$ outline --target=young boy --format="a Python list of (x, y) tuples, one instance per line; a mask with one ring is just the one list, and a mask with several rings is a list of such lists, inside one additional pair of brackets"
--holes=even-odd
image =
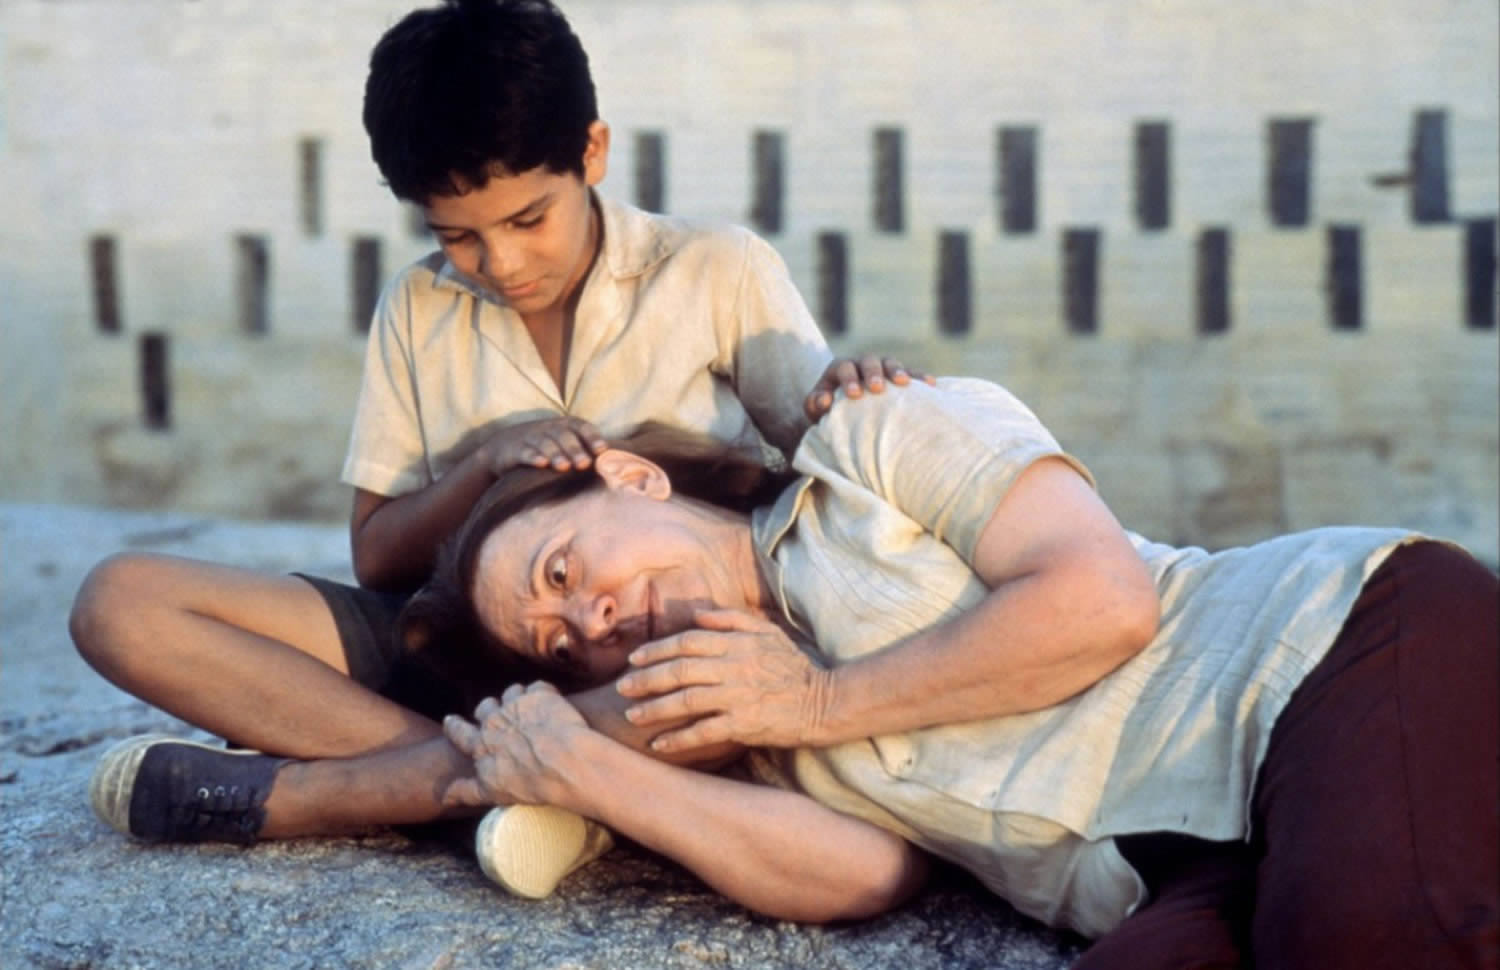
[[(827, 348), (773, 249), (744, 230), (699, 228), (601, 199), (592, 190), (605, 175), (610, 131), (597, 117), (586, 55), (562, 15), (546, 0), (471, 0), (414, 12), (388, 31), (373, 52), (364, 117), (377, 164), (396, 195), (420, 205), (442, 249), (404, 271), (388, 288), (376, 314), (344, 477), (356, 489), (350, 529), (358, 588), (312, 577), (272, 575), (160, 556), (120, 555), (97, 566), (80, 591), (69, 625), (80, 653), (111, 682), (196, 725), (255, 751), (230, 751), (169, 739), (132, 739), (104, 756), (90, 790), (96, 811), (115, 828), (152, 841), (246, 841), (438, 819), (448, 783), (473, 771), (429, 716), (442, 713), (443, 699), (398, 673), (394, 620), (406, 593), (424, 580), (439, 546), (496, 476), (517, 465), (586, 466), (608, 435), (652, 419), (789, 451), (841, 382), (854, 393), (909, 379), (893, 361), (828, 362)], [(609, 718), (620, 700), (607, 688), (577, 702), (594, 717)]]

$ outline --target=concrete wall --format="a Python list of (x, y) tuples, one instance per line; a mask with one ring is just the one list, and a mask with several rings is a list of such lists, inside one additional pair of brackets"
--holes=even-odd
[[(1495, 317), (1495, 218), (1500, 206), (1500, 14), (1492, 0), (1272, 0), (1061, 0), (1047, 4), (934, 0), (573, 0), (564, 5), (592, 57), (604, 115), (616, 135), (606, 191), (631, 200), (652, 138), (662, 151), (662, 203), (671, 212), (752, 223), (757, 216), (756, 133), (780, 138), (783, 223), (765, 234), (780, 248), (819, 316), (845, 349), (893, 348), (915, 365), (998, 378), (1018, 391), (1093, 468), (1124, 522), (1159, 539), (1221, 545), (1330, 521), (1405, 524), (1464, 541), (1492, 563), (1500, 559), (1500, 415)], [(336, 480), (359, 376), (359, 273), (386, 275), (429, 247), (378, 182), (357, 117), (368, 48), (407, 2), (7, 0), (0, 20), (0, 414), (4, 423), (0, 498), (192, 509), (203, 514), (342, 519), (349, 497)], [(1306, 205), (1276, 219), (1276, 146), (1306, 136)], [(1035, 183), (1001, 179), (1000, 128), (1030, 132)], [(900, 179), (882, 176), (876, 142), (899, 138)], [(901, 229), (882, 229), (876, 200), (900, 197)], [(1035, 223), (1007, 229), (1001, 213), (1030, 197)], [(1161, 194), (1142, 210), (1140, 182), (1156, 174)], [(1219, 305), (1199, 303), (1223, 279)]]

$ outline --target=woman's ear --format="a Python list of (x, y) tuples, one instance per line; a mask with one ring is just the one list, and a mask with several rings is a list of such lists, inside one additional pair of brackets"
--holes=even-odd
[(664, 500), (671, 496), (671, 484), (666, 472), (659, 466), (647, 459), (633, 453), (618, 449), (608, 449), (593, 458), (596, 472), (609, 489), (636, 493), (657, 500)]

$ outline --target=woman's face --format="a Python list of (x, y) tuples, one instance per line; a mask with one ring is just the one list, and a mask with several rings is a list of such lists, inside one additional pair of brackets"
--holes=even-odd
[(570, 499), (535, 507), (506, 520), (483, 541), (477, 558), (473, 592), (475, 609), (483, 625), (512, 650), (591, 684), (608, 682), (625, 669), (627, 654), (638, 645), (691, 628), (698, 609), (743, 606), (744, 595), (731, 572), (729, 554), (702, 513), (675, 500), (601, 486)]

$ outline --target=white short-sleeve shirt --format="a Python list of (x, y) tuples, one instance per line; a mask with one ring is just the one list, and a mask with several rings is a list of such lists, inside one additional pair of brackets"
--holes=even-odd
[[(1415, 536), (1391, 529), (1319, 529), (1219, 553), (1169, 547), (1130, 536), (1156, 581), (1163, 608), (1159, 634), (1142, 652), (1087, 690), (1056, 706), (1028, 714), (958, 723), (816, 749), (758, 753), (754, 759), (765, 780), (781, 779), (828, 805), (897, 832), (919, 846), (965, 867), (1024, 913), (1095, 937), (1112, 928), (1144, 900), (1144, 886), (1114, 846), (1114, 835), (1170, 830), (1219, 841), (1246, 837), (1253, 782), (1276, 718), (1298, 685), (1331, 646), (1366, 579), (1395, 546)], [(850, 403), (841, 400), (804, 438), (793, 464), (805, 477), (752, 519), (758, 553), (786, 614), (829, 661), (838, 663), (890, 645), (975, 605), (988, 591), (969, 565), (979, 535), (1011, 483), (1036, 459), (1059, 456), (1089, 477), (1022, 403), (1000, 387), (978, 380), (942, 379), (935, 388), (916, 384)]]
[(515, 311), (458, 275), (439, 251), (408, 267), (386, 286), (369, 335), (363, 379), (342, 479), (353, 486), (391, 497), (418, 490), (439, 478), (474, 448), (476, 437), (500, 425), (558, 415), (574, 415), (591, 421), (608, 437), (650, 420), (704, 432), (726, 441), (751, 445), (766, 442), (790, 454), (806, 426), (801, 403), (830, 359), (828, 348), (777, 252), (766, 242), (738, 226), (704, 226), (652, 214), (596, 196), (604, 226), (601, 251), (580, 292), (565, 388), (557, 387)]

